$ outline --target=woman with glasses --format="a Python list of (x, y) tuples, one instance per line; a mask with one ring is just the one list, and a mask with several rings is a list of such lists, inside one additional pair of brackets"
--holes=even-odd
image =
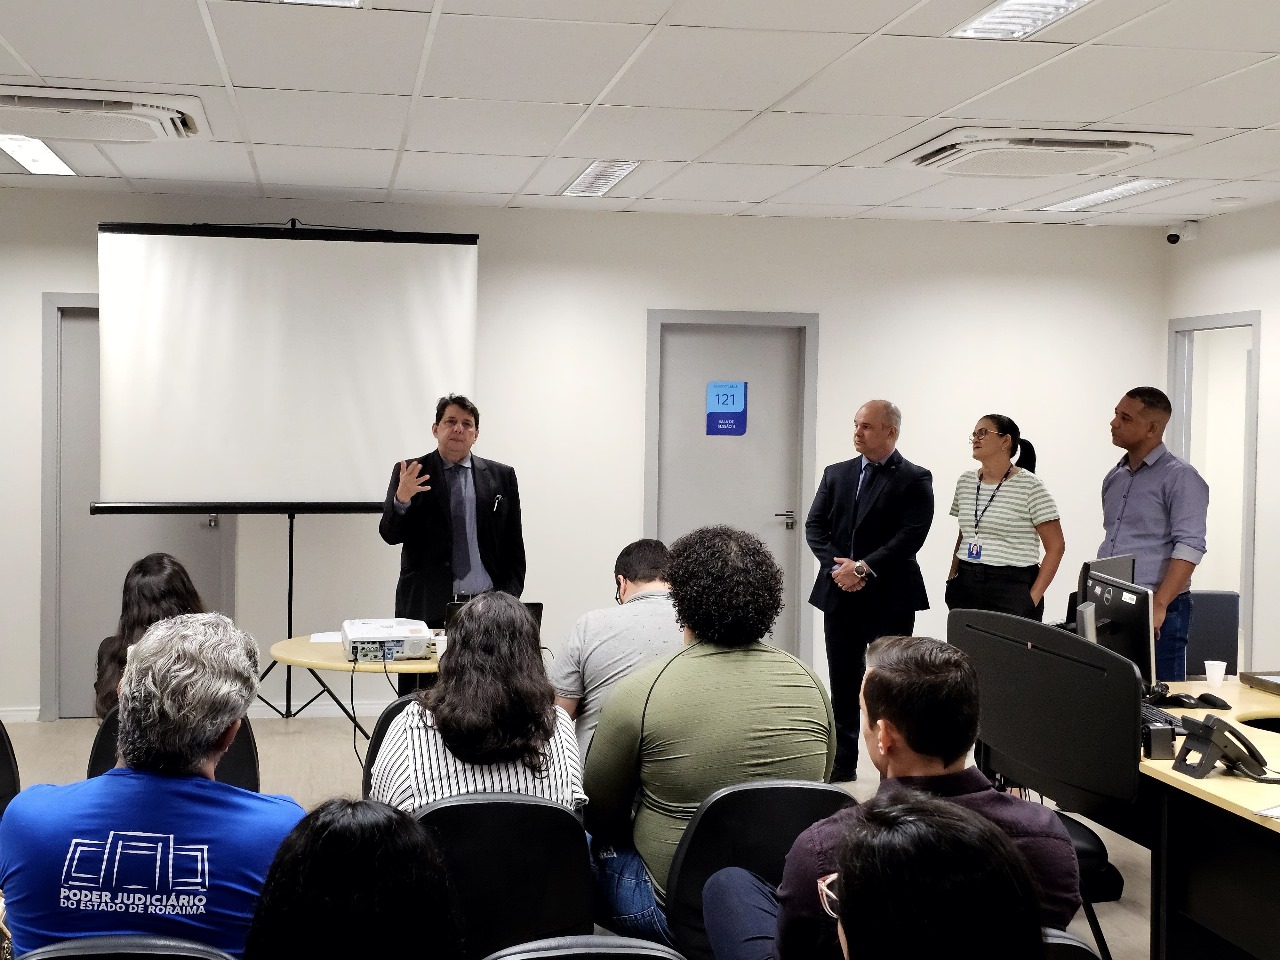
[(447, 651), (440, 659), (438, 684), (425, 690), (392, 721), (374, 761), (370, 797), (409, 812), (428, 803), (456, 795), (481, 792), (521, 793), (552, 800), (573, 810), (586, 801), (574, 723), (563, 709), (554, 705), (554, 693), (542, 661), (539, 628), (522, 603), (510, 594), (495, 591), (479, 595), (462, 606), (450, 624)]
[(1021, 436), (1016, 422), (1005, 416), (991, 413), (979, 420), (970, 437), (973, 458), (979, 462), (979, 469), (963, 473), (958, 480), (950, 512), (960, 523), (945, 593), (947, 608), (992, 610), (1036, 620), (1043, 620), (1043, 597), (1055, 575), (1066, 548), (1057, 507), (1041, 480), (1034, 473), (1036, 458), (1033, 446)]

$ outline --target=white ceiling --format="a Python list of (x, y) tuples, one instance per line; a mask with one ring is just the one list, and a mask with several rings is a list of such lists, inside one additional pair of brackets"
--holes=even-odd
[[(0, 84), (198, 96), (208, 127), (190, 140), (147, 144), (52, 142), (80, 178), (30, 176), (0, 153), (0, 186), (599, 210), (808, 217), (1159, 225), (1280, 201), (1280, 4), (1275, 0), (1095, 0), (1028, 41), (1004, 42), (951, 39), (946, 34), (990, 5), (990, 0), (374, 0), (355, 10), (233, 0), (3, 0), (0, 4)], [(975, 179), (887, 164), (894, 157), (952, 129), (968, 125), (1188, 133), (1175, 145), (1103, 175)], [(1122, 181), (1129, 176), (1175, 178), (1176, 185), (1081, 213), (1047, 213), (1040, 207)], [(557, 195), (594, 158), (644, 161), (603, 199), (575, 199)]]

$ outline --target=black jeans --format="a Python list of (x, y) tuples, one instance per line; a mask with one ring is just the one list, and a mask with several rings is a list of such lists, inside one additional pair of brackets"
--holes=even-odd
[(976, 609), (1007, 613), (1042, 622), (1044, 611), (1043, 599), (1034, 605), (1029, 590), (1039, 574), (1039, 566), (1016, 567), (998, 566), (959, 560), (958, 575), (947, 582), (944, 601), (949, 609)]

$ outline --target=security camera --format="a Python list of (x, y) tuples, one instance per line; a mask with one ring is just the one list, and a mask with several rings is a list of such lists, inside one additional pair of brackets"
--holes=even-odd
[(1185, 221), (1179, 227), (1171, 228), (1166, 237), (1167, 242), (1171, 244), (1176, 244), (1184, 239), (1190, 241), (1195, 239), (1198, 234), (1198, 221)]

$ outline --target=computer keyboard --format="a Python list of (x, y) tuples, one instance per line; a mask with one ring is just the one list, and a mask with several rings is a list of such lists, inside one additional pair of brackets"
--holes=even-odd
[(1144, 702), (1141, 706), (1141, 720), (1144, 725), (1159, 725), (1170, 726), (1181, 731), (1181, 725), (1179, 720), (1164, 710)]

